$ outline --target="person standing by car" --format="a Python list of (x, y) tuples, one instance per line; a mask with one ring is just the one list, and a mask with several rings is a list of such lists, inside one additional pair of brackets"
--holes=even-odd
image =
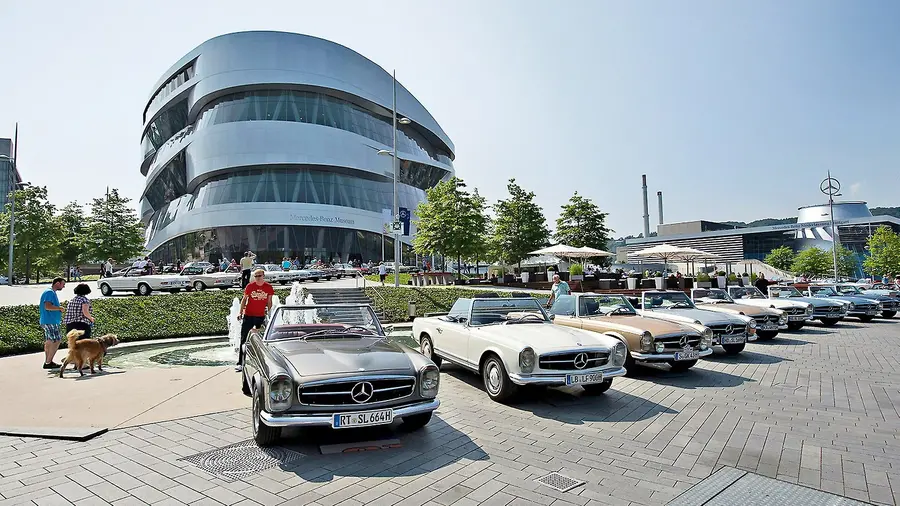
[(112, 258), (109, 258), (105, 263), (104, 265), (105, 277), (108, 277), (112, 275), (113, 271)]
[(243, 366), (244, 354), (243, 346), (247, 339), (251, 330), (262, 327), (267, 313), (271, 308), (274, 289), (265, 279), (265, 270), (257, 269), (253, 274), (253, 281), (245, 287), (238, 318), (242, 322), (240, 347), (236, 371), (241, 371)]
[(557, 274), (553, 276), (553, 283), (551, 289), (551, 295), (547, 303), (547, 307), (551, 307), (553, 303), (559, 296), (566, 295), (570, 295), (571, 291), (569, 286), (567, 282), (561, 280), (559, 275)]
[(66, 334), (72, 330), (80, 330), (84, 332), (82, 339), (87, 339), (91, 337), (91, 332), (94, 321), (91, 311), (91, 302), (86, 296), (91, 293), (91, 289), (87, 284), (81, 283), (76, 286), (74, 290), (75, 296), (68, 301), (63, 321), (65, 328)]
[(62, 313), (65, 309), (60, 306), (59, 300), (56, 292), (62, 290), (65, 286), (65, 279), (58, 277), (53, 280), (51, 286), (41, 294), (39, 306), (39, 321), (45, 337), (44, 349), (45, 353), (45, 361), (42, 369), (58, 369), (60, 365), (52, 361), (60, 345), (61, 337), (60, 326), (62, 317)]
[(242, 259), (241, 258), (240, 264), (242, 272), (242, 288), (246, 288), (250, 282), (251, 270), (255, 260), (255, 256), (251, 251), (247, 251)]
[(292, 267), (292, 263), (288, 257), (284, 257), (281, 265), (284, 272), (285, 271), (290, 271)]
[(771, 282), (766, 279), (764, 273), (760, 272), (757, 280), (754, 285), (761, 292), (768, 297), (768, 286), (776, 283), (773, 281)]

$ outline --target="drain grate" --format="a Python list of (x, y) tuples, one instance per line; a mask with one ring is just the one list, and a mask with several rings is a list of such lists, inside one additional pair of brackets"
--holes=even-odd
[(194, 464), (199, 468), (216, 476), (226, 481), (235, 481), (256, 473), (284, 464), (302, 459), (305, 455), (295, 451), (278, 447), (260, 448), (252, 441), (244, 441), (213, 450), (208, 451), (179, 459)]
[(554, 489), (560, 492), (566, 492), (585, 484), (585, 482), (574, 479), (556, 472), (551, 473), (533, 481)]

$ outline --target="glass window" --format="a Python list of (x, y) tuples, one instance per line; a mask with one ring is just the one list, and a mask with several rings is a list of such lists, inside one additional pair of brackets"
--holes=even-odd
[(570, 295), (563, 295), (565, 296), (560, 296), (554, 300), (554, 303), (549, 312), (556, 315), (575, 316), (575, 297)]
[(188, 126), (188, 111), (187, 100), (185, 99), (180, 101), (162, 113), (149, 125), (142, 141), (142, 153), (145, 158), (160, 148), (163, 144)]
[(162, 169), (160, 173), (153, 181), (148, 188), (145, 197), (147, 201), (153, 209), (160, 209), (166, 204), (186, 194), (186, 178), (185, 155), (183, 150)]
[[(189, 66), (175, 75), (164, 85), (160, 89), (151, 99), (146, 110), (152, 109), (162, 103), (165, 99), (186, 82), (193, 78), (195, 74), (193, 65), (193, 61)], [(146, 122), (146, 115), (144, 119)]]

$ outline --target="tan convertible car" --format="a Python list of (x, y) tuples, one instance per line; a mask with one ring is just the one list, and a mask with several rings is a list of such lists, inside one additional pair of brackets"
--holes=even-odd
[(713, 331), (702, 325), (677, 323), (641, 317), (623, 295), (574, 294), (558, 297), (550, 309), (556, 324), (598, 332), (614, 337), (625, 343), (629, 350), (625, 365), (626, 369), (633, 368), (637, 362), (664, 362), (669, 364), (673, 371), (684, 371), (695, 365), (699, 358), (712, 354)]

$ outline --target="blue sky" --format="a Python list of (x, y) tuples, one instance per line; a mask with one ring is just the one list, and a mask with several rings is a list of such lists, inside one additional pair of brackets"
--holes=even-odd
[(19, 164), (26, 180), (49, 187), (52, 199), (60, 204), (99, 196), (108, 184), (136, 199), (144, 184), (138, 170), (142, 109), (154, 83), (169, 66), (205, 39), (227, 32), (257, 29), (295, 31), (330, 39), (352, 48), (389, 70), (429, 109), (457, 146), (456, 173), (492, 201), (505, 196), (505, 181), (512, 176), (533, 192), (551, 220), (575, 189), (605, 209), (617, 236), (641, 232), (640, 174), (649, 175), (652, 224), (656, 217), (655, 191), (664, 190), (666, 221), (752, 219), (795, 215), (798, 206), (819, 202), (818, 183), (829, 168), (844, 184), (846, 198), (867, 200), (871, 206), (899, 205), (900, 117), (900, 2), (890, 1), (567, 1), (418, 1), (240, 2), (236, 1), (74, 2), (0, 2), (0, 35), (4, 76), (0, 81), (0, 136), (12, 136), (15, 121), (20, 123)]

